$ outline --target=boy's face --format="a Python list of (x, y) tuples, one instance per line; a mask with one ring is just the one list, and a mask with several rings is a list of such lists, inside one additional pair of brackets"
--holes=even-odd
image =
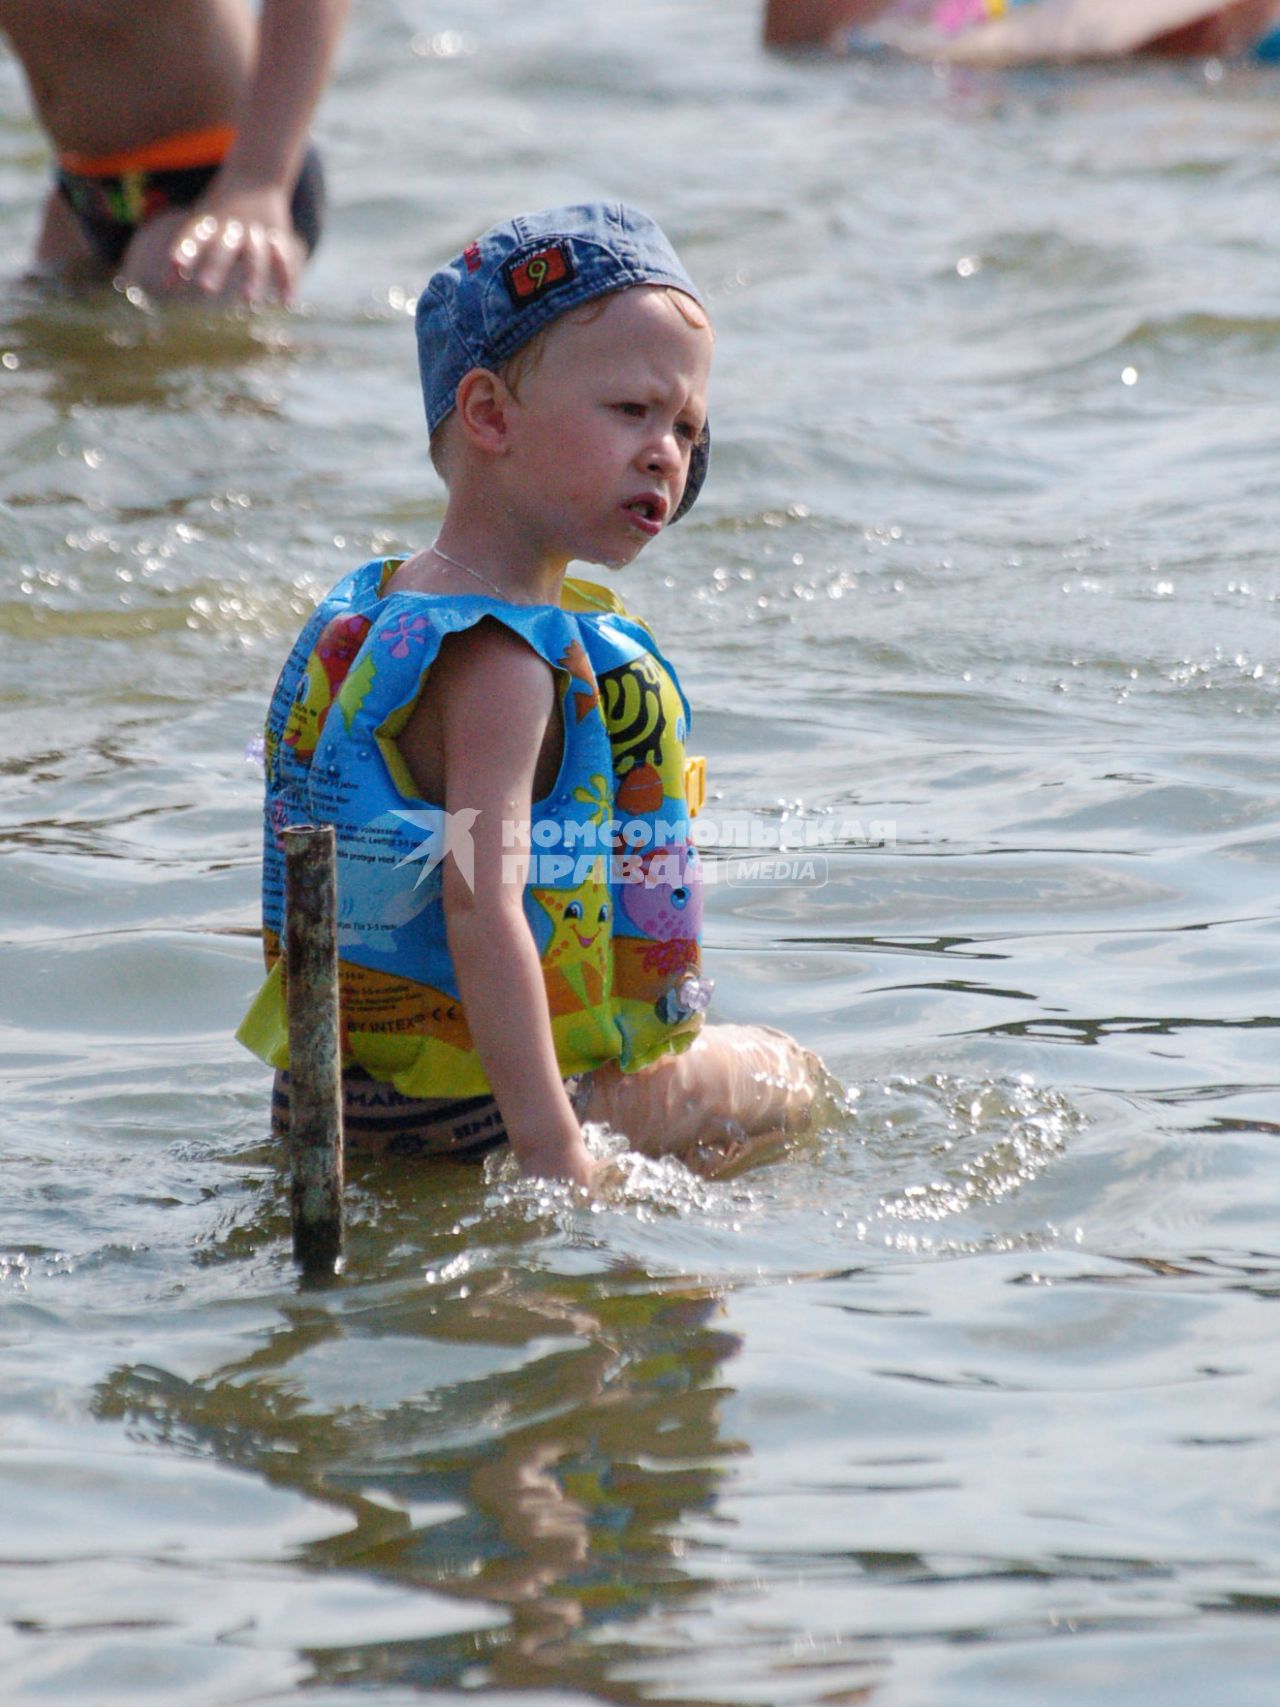
[(696, 304), (660, 288), (642, 286), (619, 292), (554, 326), (538, 361), (521, 381), (513, 415), (512, 492), (543, 553), (620, 567), (630, 562), (673, 516), (683, 493), (694, 443), (704, 427), (713, 335)]

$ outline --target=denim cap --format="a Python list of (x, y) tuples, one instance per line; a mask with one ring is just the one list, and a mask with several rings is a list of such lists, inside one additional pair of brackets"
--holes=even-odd
[[(588, 203), (521, 215), (492, 227), (433, 275), (416, 303), (417, 346), (428, 430), (432, 435), (454, 408), (458, 382), (474, 367), (496, 370), (543, 329), (570, 310), (612, 292), (639, 285), (674, 287), (702, 305), (702, 297), (660, 227), (644, 213), (620, 203)], [(704, 430), (694, 447), (682, 499), (670, 521), (679, 520), (693, 504), (705, 478), (709, 456), (709, 432)]]

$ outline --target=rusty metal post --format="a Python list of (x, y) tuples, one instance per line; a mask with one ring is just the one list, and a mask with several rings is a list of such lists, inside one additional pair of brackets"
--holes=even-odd
[(300, 826), (284, 830), (286, 878), (285, 930), (286, 980), (290, 1062), (289, 1070), (291, 1206), (294, 1256), (307, 1274), (333, 1273), (340, 1264), (343, 1250), (343, 1128), (336, 933), (335, 840), (333, 826)]

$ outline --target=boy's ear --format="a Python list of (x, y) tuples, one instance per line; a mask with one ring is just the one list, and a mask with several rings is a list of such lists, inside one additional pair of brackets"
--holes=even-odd
[(477, 367), (468, 371), (459, 382), (455, 394), (455, 411), (459, 425), (468, 442), (477, 448), (490, 454), (503, 454), (508, 446), (510, 434), (510, 409), (514, 400), (508, 387), (500, 376), (488, 369)]

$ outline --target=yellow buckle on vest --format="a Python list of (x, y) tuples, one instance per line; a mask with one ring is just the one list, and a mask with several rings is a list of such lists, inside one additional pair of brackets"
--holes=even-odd
[(705, 803), (706, 793), (706, 761), (704, 756), (690, 756), (685, 758), (684, 771), (684, 790), (690, 817), (696, 817)]

